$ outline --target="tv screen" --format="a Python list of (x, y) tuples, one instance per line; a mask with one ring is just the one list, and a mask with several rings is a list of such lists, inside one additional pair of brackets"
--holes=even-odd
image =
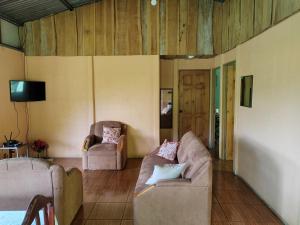
[(46, 100), (45, 82), (39, 81), (35, 81), (15, 80), (10, 80), (10, 97), (11, 101), (16, 102), (38, 101), (41, 101)]

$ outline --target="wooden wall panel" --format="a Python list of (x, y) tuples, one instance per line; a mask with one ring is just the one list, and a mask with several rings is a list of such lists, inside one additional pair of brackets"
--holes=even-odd
[(273, 0), (273, 19), (272, 23), (275, 24), (279, 22), (285, 18), (292, 14), (296, 11), (300, 9), (300, 0)]
[(154, 55), (159, 54), (159, 30), (158, 32), (159, 26), (159, 10), (160, 6), (154, 7), (152, 6), (150, 1), (146, 0), (141, 0), (140, 3), (141, 28), (142, 38), (142, 54), (147, 55)]
[(40, 20), (41, 38), (41, 55), (46, 56), (52, 56), (57, 54), (56, 49), (56, 40), (55, 23), (53, 15), (48, 17), (43, 18)]
[(55, 15), (56, 41), (57, 47), (57, 55), (64, 56), (68, 56), (77, 55), (77, 45), (76, 16), (76, 12), (74, 11), (69, 11), (61, 13)]
[(39, 20), (38, 20), (31, 22), (32, 30), (32, 39), (34, 44), (33, 45), (33, 55), (40, 55), (41, 53), (41, 24)]
[(228, 41), (228, 48), (231, 49), (235, 47), (239, 44), (240, 35), (241, 23), (240, 25), (241, 11), (241, 1), (243, 0), (230, 0), (230, 9), (229, 22)]
[(212, 0), (159, 0), (157, 6), (152, 6), (149, 0), (103, 0), (95, 3), (77, 8), (72, 12), (68, 11), (52, 16), (26, 23), (20, 31), (20, 38), (26, 55), (148, 55), (152, 54), (169, 55), (206, 55), (219, 54), (227, 51), (246, 41), (300, 9), (300, 0), (226, 0), (223, 4)]
[(256, 35), (260, 33), (266, 29), (271, 26), (272, 22), (272, 10), (273, 0), (266, 0), (262, 1), (260, 0), (256, 0), (255, 3), (255, 9), (254, 28), (254, 35)]
[(167, 49), (166, 51), (167, 55), (178, 55), (179, 45), (179, 0), (166, 0), (166, 43)]
[(212, 25), (213, 5), (213, 0), (199, 0), (198, 15), (198, 21), (197, 42), (197, 55), (212, 55), (213, 53), (213, 46)]
[(225, 52), (229, 50), (229, 24), (230, 6), (230, 1), (225, 1), (225, 3), (223, 3), (222, 16), (222, 48), (222, 52)]
[(187, 16), (186, 35), (186, 54), (183, 55), (196, 55), (197, 53), (197, 39), (198, 21), (198, 0), (187, 0), (188, 5), (187, 6), (187, 12), (188, 18)]
[(140, 0), (128, 0), (127, 5), (127, 11), (126, 9), (127, 15), (127, 20), (128, 44), (128, 54), (131, 55), (141, 55), (142, 53), (142, 41), (141, 26), (140, 5)]
[(242, 43), (249, 39), (253, 37), (254, 33), (254, 22), (253, 24), (254, 18), (254, 0), (242, 0), (241, 3), (241, 20), (240, 39), (240, 43)]
[(159, 40), (160, 44), (160, 55), (167, 55), (167, 40), (166, 23), (166, 1), (168, 0), (160, 0), (159, 17), (160, 15), (159, 25), (160, 23), (159, 30), (160, 36)]
[(95, 47), (96, 55), (114, 55), (114, 31), (115, 33), (114, 26), (115, 22), (114, 13), (114, 0), (107, 0), (105, 1), (101, 1), (96, 3), (95, 8), (96, 12), (95, 17)]
[(75, 11), (76, 11), (77, 32), (78, 47), (77, 45), (78, 51), (78, 55), (83, 56), (88, 56), (95, 55), (95, 6), (94, 4), (90, 4), (82, 7), (77, 8)]
[(223, 14), (222, 15), (223, 4), (221, 3), (216, 3), (215, 1), (214, 5), (213, 20), (213, 32), (214, 50), (214, 54), (221, 54), (222, 52), (222, 32)]
[(115, 16), (116, 20), (115, 25), (116, 23), (115, 30), (115, 55), (127, 55), (128, 53), (128, 44), (129, 46), (127, 27), (128, 26), (127, 19), (127, 11), (126, 13), (127, 7), (127, 0), (118, 0), (116, 1), (115, 2)]
[(187, 21), (189, 16), (188, 13), (188, 1), (186, 0), (180, 0), (179, 2), (180, 6), (179, 17), (179, 43), (178, 54), (181, 55), (185, 55), (187, 51)]

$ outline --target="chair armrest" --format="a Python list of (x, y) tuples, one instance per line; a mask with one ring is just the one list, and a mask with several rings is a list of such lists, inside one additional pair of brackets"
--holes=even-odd
[(126, 135), (121, 135), (118, 141), (117, 147), (117, 151), (122, 152), (120, 151), (124, 151), (123, 150), (126, 145)]
[(156, 186), (159, 187), (171, 187), (186, 186), (191, 184), (191, 180), (189, 179), (183, 179), (177, 178), (179, 179), (171, 179), (161, 180), (156, 183)]
[(64, 207), (65, 205), (64, 214), (64, 220), (65, 224), (69, 224), (71, 223), (82, 204), (83, 200), (83, 187), (82, 174), (80, 170), (76, 168), (71, 168), (66, 171), (64, 182), (64, 203), (65, 201)]
[(83, 148), (81, 148), (85, 151), (87, 151), (93, 144), (94, 146), (95, 140), (95, 135), (91, 134), (89, 135), (85, 138), (83, 145)]

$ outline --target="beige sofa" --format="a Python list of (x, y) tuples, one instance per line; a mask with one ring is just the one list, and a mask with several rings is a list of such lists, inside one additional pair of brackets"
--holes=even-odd
[(16, 158), (14, 159), (8, 159), (0, 160), (0, 210), (25, 210), (33, 197), (39, 194), (48, 197), (53, 197), (54, 199), (55, 214), (58, 221), (59, 225), (69, 225), (72, 221), (81, 205), (82, 205), (83, 197), (82, 174), (78, 169), (71, 169), (66, 172), (60, 165), (52, 165), (48, 162), (43, 160), (28, 158)]
[[(167, 160), (156, 155), (158, 149), (145, 157), (142, 164), (138, 180), (136, 185), (134, 199), (134, 225), (211, 225), (212, 184), (212, 161), (209, 153), (204, 145), (192, 132), (187, 132), (182, 138), (177, 154), (177, 159), (174, 161)], [(188, 164), (187, 170), (180, 179), (165, 180), (159, 181), (156, 185), (148, 186), (145, 183), (152, 174), (154, 165), (171, 164), (184, 162)]]

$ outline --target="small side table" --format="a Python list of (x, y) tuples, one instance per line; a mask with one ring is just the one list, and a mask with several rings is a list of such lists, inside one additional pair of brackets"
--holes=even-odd
[(23, 144), (22, 144), (16, 147), (8, 147), (2, 146), (1, 145), (0, 150), (4, 151), (8, 151), (9, 155), (9, 158), (12, 158), (12, 152), (16, 152), (17, 159), (19, 156), (19, 150), (22, 148), (27, 147), (26, 150), (26, 156), (28, 159), (29, 155), (29, 144), (25, 144), (27, 143)]

